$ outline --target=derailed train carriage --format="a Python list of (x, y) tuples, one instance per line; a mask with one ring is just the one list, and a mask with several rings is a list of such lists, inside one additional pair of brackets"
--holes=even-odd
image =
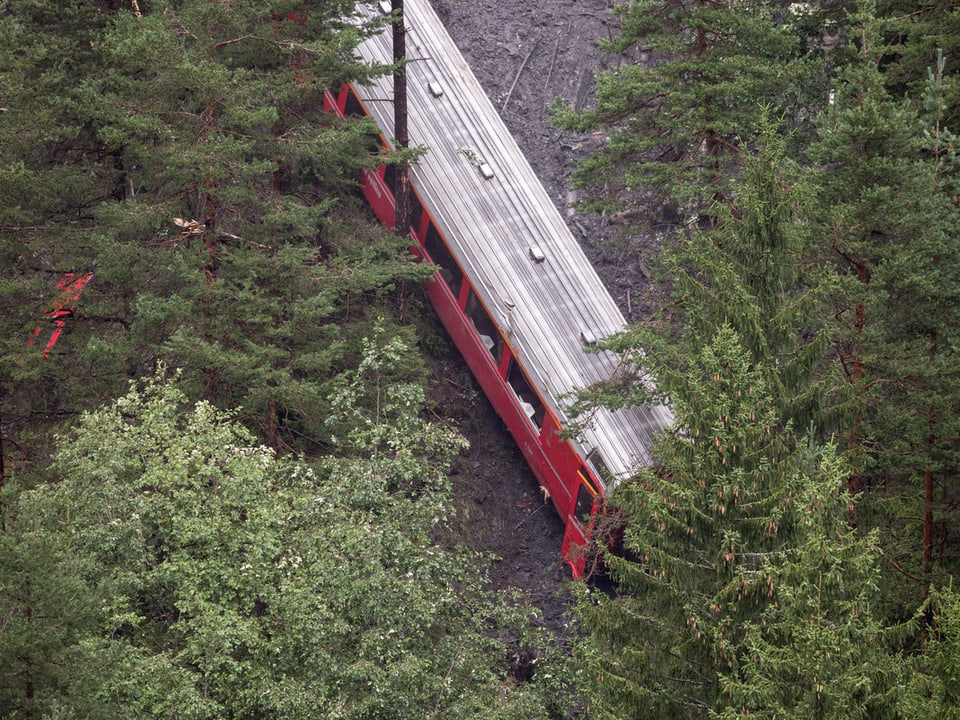
[[(416, 255), (439, 267), (426, 289), (440, 318), (484, 392), (508, 428), (566, 526), (561, 551), (576, 577), (584, 571), (584, 553), (594, 518), (612, 485), (635, 474), (638, 468), (651, 465), (654, 436), (671, 425), (673, 416), (665, 405), (593, 412), (588, 426), (567, 434), (570, 423), (565, 407), (576, 390), (615, 375), (619, 360), (611, 353), (587, 353), (585, 347), (625, 326), (624, 318), (427, 0), (405, 0), (409, 134), (411, 146), (425, 146), (428, 152), (410, 169), (413, 192), (411, 230)], [(367, 87), (348, 85), (325, 94), (326, 108), (343, 116), (364, 114), (376, 121), (384, 147), (391, 148), (394, 133), (392, 77), (386, 76)], [(362, 190), (381, 222), (395, 226), (394, 202), (385, 168), (363, 172)], [(359, 49), (365, 61), (387, 64), (393, 59), (390, 30), (366, 40)], [(389, 13), (389, 2), (381, 2), (381, 10)]]

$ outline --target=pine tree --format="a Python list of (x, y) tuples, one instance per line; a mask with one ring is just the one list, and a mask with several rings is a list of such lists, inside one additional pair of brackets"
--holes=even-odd
[(886, 48), (882, 63), (886, 86), (892, 95), (908, 97), (916, 101), (927, 93), (927, 70), (933, 66), (938, 53), (942, 53), (944, 63), (939, 72), (950, 81), (944, 84), (943, 124), (956, 130), (960, 117), (960, 83), (955, 82), (960, 71), (958, 57), (960, 50), (960, 13), (954, 3), (938, 0), (903, 1), (899, 0), (877, 0), (876, 15), (883, 20), (882, 31)]
[(728, 324), (737, 332), (753, 366), (763, 371), (768, 390), (779, 410), (781, 428), (791, 421), (798, 431), (812, 426), (817, 434), (829, 433), (836, 418), (841, 382), (830, 374), (827, 357), (830, 347), (822, 314), (833, 278), (810, 262), (806, 223), (811, 187), (804, 172), (785, 159), (785, 142), (767, 113), (763, 113), (754, 152), (743, 148), (744, 166), (740, 179), (731, 184), (732, 201), (715, 205), (716, 227), (709, 231), (698, 230), (662, 251), (663, 276), (671, 279), (670, 302), (664, 304), (651, 321), (633, 326), (603, 344), (623, 356), (623, 369), (615, 386), (596, 388), (582, 394), (581, 401), (611, 401), (611, 395), (621, 395), (613, 402), (640, 404), (648, 400), (646, 357), (654, 356), (676, 371), (711, 342), (717, 331)]
[[(865, 333), (870, 331), (874, 318), (867, 318), (867, 300), (872, 274), (880, 264), (883, 253), (896, 242), (892, 239), (909, 235), (917, 226), (905, 211), (916, 196), (913, 192), (917, 150), (917, 117), (910, 108), (891, 99), (883, 88), (882, 77), (876, 67), (875, 24), (869, 15), (861, 13), (861, 59), (846, 70), (836, 94), (836, 106), (821, 119), (822, 138), (810, 149), (814, 157), (826, 170), (823, 174), (818, 201), (823, 210), (820, 225), (823, 235), (822, 257), (833, 260), (845, 284), (837, 294), (835, 314), (847, 326), (840, 349), (840, 360), (860, 405), (853, 424), (862, 426), (866, 358), (864, 354)], [(860, 444), (861, 429), (851, 431), (851, 450)], [(855, 459), (854, 472), (859, 474), (863, 459)]]
[[(368, 305), (389, 294), (397, 280), (424, 276), (405, 251), (406, 243), (365, 219), (354, 196), (356, 171), (369, 162), (370, 124), (341, 121), (323, 112), (323, 89), (372, 73), (352, 52), (367, 30), (349, 21), (353, 0), (249, 3), (60, 3), (14, 0), (3, 15), (5, 52), (14, 61), (3, 72), (3, 84), (11, 89), (10, 111), (0, 116), (3, 134), (0, 188), (4, 190), (3, 251), (11, 262), (0, 298), (12, 312), (4, 314), (4, 416), (24, 457), (49, 451), (24, 435), (42, 419), (71, 417), (78, 409), (121, 391), (128, 377), (141, 374), (161, 359), (185, 369), (192, 394), (246, 409), (248, 421), (276, 446), (315, 449), (326, 411), (324, 382), (357, 356), (359, 339), (369, 326)], [(54, 292), (58, 272), (96, 271), (56, 352), (45, 363), (25, 343)]]
[(923, 157), (919, 173), (919, 189), (929, 194), (916, 209), (923, 224), (908, 238), (894, 246), (877, 269), (874, 281), (881, 305), (876, 374), (884, 379), (882, 394), (876, 399), (877, 467), (903, 489), (899, 491), (909, 504), (923, 510), (915, 515), (922, 519), (907, 526), (913, 538), (895, 538), (900, 558), (899, 563), (922, 578), (922, 595), (960, 569), (956, 547), (958, 497), (952, 480), (960, 466), (960, 381), (955, 352), (960, 316), (960, 216), (955, 196), (960, 177), (953, 147), (954, 137), (945, 123), (944, 62), (942, 58), (928, 69)]
[(918, 658), (916, 671), (911, 679), (904, 704), (906, 717), (922, 720), (957, 720), (960, 716), (960, 622), (960, 601), (955, 588), (951, 585), (932, 591), (931, 602), (935, 620), (923, 648), (922, 656)]
[(21, 489), (10, 483), (0, 494), (3, 530), (0, 534), (0, 611), (3, 622), (0, 628), (0, 664), (5, 670), (0, 677), (0, 711), (6, 717), (41, 718), (43, 708), (52, 709), (46, 702), (52, 697), (63, 698), (72, 705), (77, 715), (90, 718), (117, 717), (96, 698), (94, 688), (121, 669), (118, 654), (100, 651), (104, 648), (93, 636), (98, 627), (102, 596), (84, 580), (84, 573), (90, 569), (88, 563), (65, 552), (61, 544), (46, 532), (36, 516), (22, 504)]
[(811, 267), (806, 256), (808, 240), (804, 222), (810, 187), (800, 172), (785, 159), (785, 142), (764, 112), (754, 154), (745, 147), (742, 177), (732, 187), (732, 202), (717, 206), (717, 226), (713, 232), (697, 232), (664, 252), (667, 274), (673, 279), (675, 304), (666, 309), (680, 312), (675, 325), (682, 328), (679, 340), (684, 353), (703, 346), (722, 325), (729, 324), (737, 331), (755, 366), (763, 368), (768, 389), (780, 412), (782, 425), (792, 421), (796, 429), (813, 426), (821, 433), (829, 429), (832, 400), (826, 400), (833, 391), (831, 376), (822, 376), (828, 336), (819, 332), (826, 279), (818, 268)]
[[(859, 60), (846, 69), (837, 88), (836, 105), (820, 122), (821, 139), (810, 151), (822, 166), (816, 216), (819, 235), (824, 238), (822, 257), (839, 271), (841, 285), (835, 295), (839, 356), (854, 402), (846, 422), (852, 469), (850, 488), (873, 487), (863, 506), (865, 523), (885, 523), (884, 535), (897, 569), (920, 580), (922, 596), (930, 585), (934, 518), (933, 479), (955, 467), (956, 376), (949, 339), (955, 326), (957, 273), (956, 206), (949, 191), (955, 175), (944, 171), (950, 156), (939, 119), (928, 123), (926, 139), (916, 105), (892, 97), (885, 88), (877, 21), (866, 3), (855, 18), (859, 26)], [(928, 97), (931, 118), (942, 118), (943, 94)], [(921, 530), (896, 519), (904, 515), (923, 518)], [(884, 499), (892, 499), (890, 509), (884, 508)], [(949, 505), (950, 492), (942, 496)]]
[(808, 84), (819, 62), (808, 57), (803, 38), (791, 29), (792, 16), (783, 12), (780, 4), (757, 0), (752, 2), (649, 0), (621, 5), (622, 23), (619, 34), (612, 40), (602, 42), (607, 51), (623, 60), (613, 69), (597, 73), (596, 107), (577, 114), (558, 105), (555, 109), (556, 121), (562, 126), (583, 131), (601, 131), (607, 134), (606, 146), (580, 164), (575, 180), (599, 192), (595, 207), (637, 205), (630, 193), (648, 191), (655, 193), (654, 213), (665, 200), (682, 224), (702, 213), (710, 213), (715, 202), (729, 200), (729, 184), (742, 164), (741, 146), (750, 144), (761, 106), (772, 106), (774, 116), (786, 115), (794, 127), (808, 111)]
[[(7, 476), (51, 450), (39, 427), (62, 419), (78, 406), (62, 400), (72, 391), (85, 388), (82, 383), (71, 381), (72, 373), (59, 362), (59, 353), (79, 324), (71, 321), (51, 362), (41, 362), (41, 352), (50, 333), (46, 314), (57, 295), (57, 283), (66, 272), (87, 272), (94, 267), (90, 250), (90, 212), (103, 198), (103, 184), (113, 188), (111, 158), (96, 142), (86, 114), (78, 111), (76, 96), (80, 78), (94, 75), (99, 65), (99, 38), (110, 22), (109, 3), (89, 2), (48, 3), (26, 0), (4, 3), (0, 18), (0, 91), (3, 98), (0, 121), (0, 262), (4, 270), (0, 283), (0, 415)], [(42, 331), (36, 347), (26, 347), (36, 327)], [(95, 372), (83, 380), (87, 387), (98, 382)]]

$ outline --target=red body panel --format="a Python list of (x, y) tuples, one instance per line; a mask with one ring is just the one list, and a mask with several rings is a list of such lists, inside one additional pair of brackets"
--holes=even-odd
[[(506, 425), (532, 470), (565, 524), (565, 532), (561, 550), (577, 577), (583, 570), (583, 558), (574, 559), (576, 548), (584, 546), (587, 542), (586, 534), (573, 514), (579, 483), (577, 472), (582, 466), (582, 461), (569, 442), (559, 435), (560, 427), (552, 413), (547, 412), (542, 428), (539, 432), (524, 412), (513, 389), (509, 386), (481, 340), (476, 330), (443, 280), (437, 274), (426, 286), (427, 292), (442, 323), (488, 399)], [(427, 257), (422, 246), (419, 255)]]

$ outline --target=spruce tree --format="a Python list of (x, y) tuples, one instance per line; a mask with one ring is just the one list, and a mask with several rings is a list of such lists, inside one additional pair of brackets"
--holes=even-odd
[(833, 278), (811, 262), (806, 221), (812, 187), (805, 172), (786, 158), (786, 142), (765, 110), (753, 149), (742, 147), (744, 165), (741, 177), (731, 184), (732, 201), (715, 205), (716, 227), (709, 231), (698, 230), (663, 250), (662, 272), (671, 282), (670, 300), (647, 322), (631, 327), (603, 344), (621, 354), (625, 367), (616, 386), (596, 388), (583, 394), (582, 400), (622, 402), (645, 403), (648, 390), (646, 360), (652, 356), (675, 373), (711, 341), (718, 330), (727, 324), (737, 331), (753, 367), (762, 371), (770, 394), (779, 410), (781, 428), (791, 421), (797, 431), (813, 426), (816, 433), (829, 433), (836, 419), (840, 381), (826, 370), (830, 344), (822, 316)]
[(619, 484), (612, 498), (618, 520), (625, 524), (622, 555), (604, 554), (618, 591), (613, 598), (585, 587), (579, 589), (577, 614), (587, 633), (579, 655), (586, 669), (584, 683), (592, 716), (600, 718), (639, 717), (702, 718), (721, 705), (721, 676), (735, 674), (743, 661), (744, 627), (771, 603), (774, 591), (760, 571), (765, 557), (786, 548), (795, 537), (800, 492), (808, 480), (803, 448), (795, 449), (791, 430), (780, 426), (779, 409), (768, 392), (763, 371), (755, 366), (734, 329), (722, 326), (682, 372), (665, 366), (652, 354), (646, 359), (676, 415), (676, 431), (665, 437), (657, 452), (663, 467), (657, 472), (643, 471), (636, 481)]
[(880, 614), (880, 547), (876, 530), (863, 536), (850, 526), (850, 498), (845, 489), (847, 468), (834, 447), (810, 448), (805, 482), (797, 488), (799, 512), (794, 540), (780, 551), (764, 558), (759, 572), (770, 589), (773, 602), (767, 603), (761, 613), (743, 626), (743, 660), (736, 672), (721, 676), (724, 698), (715, 716), (727, 720), (744, 717), (784, 720), (834, 720), (905, 717), (900, 712), (905, 681), (909, 676), (909, 665), (896, 649), (913, 624), (887, 629)]
[(717, 227), (712, 233), (697, 232), (664, 253), (668, 275), (673, 279), (676, 304), (668, 308), (679, 310), (680, 341), (686, 352), (704, 345), (722, 324), (729, 323), (737, 331), (754, 364), (764, 370), (767, 387), (781, 415), (781, 425), (792, 421), (797, 430), (813, 426), (820, 433), (831, 423), (833, 379), (821, 373), (828, 346), (826, 333), (819, 333), (826, 279), (817, 267), (811, 267), (807, 255), (808, 238), (804, 222), (810, 187), (802, 172), (786, 159), (785, 141), (765, 111), (753, 154), (744, 148), (744, 167), (740, 180), (732, 185), (733, 198), (729, 204), (717, 205)]
[(931, 598), (934, 622), (922, 649), (922, 654), (916, 661), (916, 671), (912, 677), (904, 703), (906, 717), (922, 720), (958, 720), (960, 716), (960, 637), (960, 599), (954, 586), (950, 585), (933, 591)]
[[(370, 302), (389, 295), (396, 280), (423, 277), (400, 240), (364, 218), (354, 191), (358, 168), (370, 162), (371, 126), (364, 122), (341, 121), (323, 111), (323, 90), (374, 72), (355, 57), (354, 49), (368, 29), (350, 22), (353, 0), (249, 3), (48, 3), (12, 0), (3, 14), (5, 56), (13, 61), (1, 71), (10, 110), (1, 116), (0, 182), (4, 191), (3, 251), (10, 263), (0, 300), (4, 302), (4, 417), (14, 419), (10, 434), (26, 456), (49, 451), (25, 435), (35, 421), (69, 417), (89, 403), (118, 393), (130, 376), (140, 375), (160, 359), (184, 368), (192, 393), (231, 406), (244, 405), (248, 419), (274, 446), (316, 449), (326, 411), (324, 382), (356, 357)], [(44, 363), (25, 343), (50, 301), (60, 272), (96, 271), (55, 354)]]
[(885, 83), (892, 95), (912, 98), (916, 102), (927, 93), (927, 72), (935, 63), (938, 52), (942, 54), (943, 64), (940, 71), (948, 82), (944, 83), (943, 124), (956, 130), (960, 119), (960, 83), (956, 82), (960, 69), (960, 12), (954, 3), (941, 0), (906, 1), (902, 0), (877, 0), (876, 15), (883, 20), (882, 31), (886, 49), (882, 61)]
[(761, 105), (772, 106), (774, 116), (785, 115), (793, 127), (802, 124), (810, 103), (807, 92), (819, 62), (808, 55), (804, 39), (792, 29), (793, 16), (781, 10), (781, 4), (758, 0), (749, 2), (648, 0), (618, 6), (623, 20), (617, 36), (600, 42), (616, 59), (616, 67), (596, 73), (596, 106), (577, 114), (559, 105), (554, 109), (559, 125), (582, 131), (602, 131), (608, 137), (605, 146), (582, 163), (576, 174), (576, 181), (597, 191), (596, 207), (636, 206), (639, 191), (650, 191), (656, 199), (648, 209), (656, 215), (664, 201), (682, 225), (730, 197), (729, 184), (742, 164), (741, 145), (750, 143)]
[[(950, 532), (942, 514), (936, 531), (935, 509), (949, 507), (951, 492), (938, 484), (942, 473), (949, 477), (956, 466), (957, 382), (950, 339), (956, 326), (957, 218), (950, 144), (944, 140), (949, 130), (942, 124), (944, 95), (930, 86), (926, 119), (921, 119), (918, 106), (891, 96), (885, 85), (878, 23), (868, 3), (857, 13), (859, 60), (846, 68), (837, 87), (836, 104), (820, 121), (821, 138), (810, 150), (821, 166), (815, 216), (822, 243), (821, 257), (837, 269), (840, 285), (834, 296), (838, 355), (853, 401), (846, 420), (848, 445), (852, 466), (850, 489), (871, 488), (862, 506), (864, 523), (881, 523), (897, 572), (920, 580), (919, 596), (925, 595), (932, 579), (933, 535), (939, 532), (944, 553)], [(919, 524), (902, 522), (904, 517), (923, 518)], [(932, 65), (930, 82), (936, 85), (937, 77)]]

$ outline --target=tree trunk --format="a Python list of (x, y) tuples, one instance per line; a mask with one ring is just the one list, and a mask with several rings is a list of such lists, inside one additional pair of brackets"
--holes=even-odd
[[(926, 441), (926, 458), (924, 474), (923, 548), (922, 555), (923, 599), (928, 599), (932, 580), (934, 520), (933, 516), (934, 486), (933, 456), (936, 439), (934, 428), (936, 417), (935, 409), (931, 404), (927, 410), (927, 415), (929, 432)], [(929, 357), (932, 365), (937, 353), (937, 334), (935, 330), (931, 335)]]
[[(865, 323), (865, 312), (863, 301), (856, 303), (854, 322), (854, 343), (852, 349), (852, 370), (851, 377), (855, 394), (860, 392), (860, 385), (863, 378), (863, 349), (862, 342)], [(860, 473), (863, 415), (862, 409), (858, 407), (850, 435), (849, 445), (851, 456), (854, 460), (848, 482), (848, 491), (852, 496), (860, 491)], [(865, 264), (857, 261), (857, 278), (864, 285), (868, 284), (869, 278)]]
[[(216, 282), (220, 261), (215, 228), (218, 210), (217, 199), (211, 191), (215, 188), (214, 180), (207, 180), (202, 183), (202, 188), (200, 192), (200, 210), (202, 218), (203, 228), (202, 238), (207, 257), (203, 270), (210, 283)], [(214, 125), (216, 118), (215, 114), (218, 101), (211, 100), (201, 115), (202, 125), (200, 132), (205, 139)]]
[[(5, 455), (4, 448), (3, 427), (2, 412), (3, 390), (2, 383), (0, 383), (0, 492), (4, 488), (5, 480), (4, 457)], [(0, 514), (0, 523), (2, 523), (2, 514)], [(2, 525), (0, 525), (0, 530), (3, 530)]]
[[(393, 32), (393, 51), (396, 68), (394, 72), (394, 129), (396, 149), (405, 151), (409, 146), (407, 119), (407, 87), (405, 65), (405, 27), (403, 9), (403, 0), (391, 0), (394, 17)], [(409, 234), (411, 210), (409, 172), (409, 164), (404, 160), (398, 165), (395, 185), (393, 189), (396, 207), (395, 231), (403, 237)]]
[(266, 426), (264, 430), (266, 437), (268, 446), (276, 450), (279, 449), (278, 439), (277, 418), (277, 408), (275, 399), (272, 398), (268, 400), (267, 409)]

